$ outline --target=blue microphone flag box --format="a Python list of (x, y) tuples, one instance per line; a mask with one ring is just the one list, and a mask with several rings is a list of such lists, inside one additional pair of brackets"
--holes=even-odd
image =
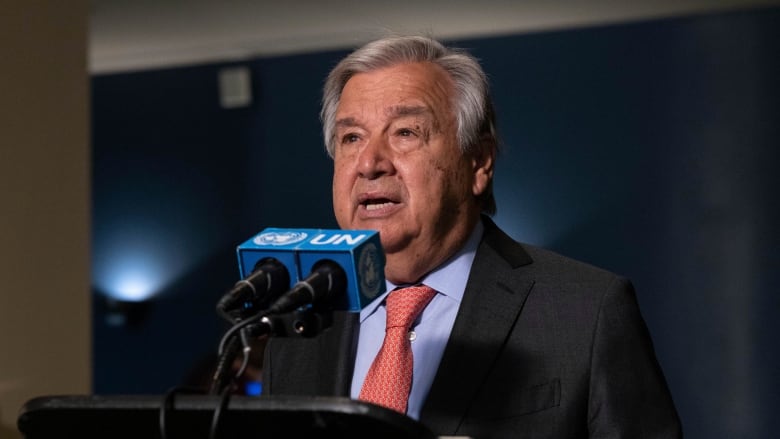
[(276, 258), (286, 267), (290, 275), (291, 283), (297, 282), (307, 277), (316, 263), (324, 259), (332, 260), (345, 270), (347, 281), (346, 294), (334, 299), (334, 309), (353, 311), (359, 311), (386, 290), (384, 274), (385, 259), (378, 231), (372, 230), (312, 229), (267, 228), (240, 245), (237, 250), (240, 274), (243, 279), (251, 274), (259, 260), (269, 257)]

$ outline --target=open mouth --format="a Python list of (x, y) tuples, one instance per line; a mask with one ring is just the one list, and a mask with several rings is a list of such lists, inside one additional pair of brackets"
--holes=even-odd
[(390, 194), (377, 191), (375, 192), (366, 192), (360, 195), (357, 200), (360, 207), (363, 211), (369, 213), (380, 214), (383, 212), (388, 212), (401, 203)]
[(371, 200), (366, 200), (361, 203), (367, 211), (374, 211), (393, 206), (395, 203), (388, 199), (369, 199)]

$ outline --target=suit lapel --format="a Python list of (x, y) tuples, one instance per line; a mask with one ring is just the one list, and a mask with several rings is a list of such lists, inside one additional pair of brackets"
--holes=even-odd
[(454, 434), (468, 412), (470, 402), (474, 400), (495, 359), (500, 352), (521, 310), (534, 281), (531, 277), (519, 275), (517, 267), (531, 263), (531, 259), (521, 246), (505, 234), (489, 219), (484, 217), (485, 231), (475, 257), (466, 290), (438, 371), (421, 414), (421, 421), (438, 434)]

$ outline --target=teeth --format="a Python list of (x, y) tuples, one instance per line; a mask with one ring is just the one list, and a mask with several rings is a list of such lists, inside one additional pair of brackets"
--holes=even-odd
[(366, 204), (366, 210), (370, 211), (379, 209), (390, 206), (394, 203), (390, 202), (383, 202), (385, 203), (381, 203), (371, 204), (372, 203)]

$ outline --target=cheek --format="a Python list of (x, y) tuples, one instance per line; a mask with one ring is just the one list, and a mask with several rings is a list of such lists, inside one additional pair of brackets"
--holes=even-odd
[(349, 211), (348, 198), (340, 194), (334, 190), (333, 197), (333, 210), (336, 221), (341, 228), (351, 228), (351, 212)]
[(462, 198), (464, 191), (470, 193), (471, 189), (471, 181), (468, 174), (460, 163), (445, 161), (441, 161), (432, 163), (429, 179), (427, 183), (430, 188), (438, 188), (439, 193), (435, 195), (445, 201), (452, 201), (453, 198)]
[(344, 195), (343, 192), (350, 187), (349, 186), (350, 175), (347, 168), (342, 161), (336, 161), (334, 164), (333, 173), (333, 177), (332, 182), (334, 193), (334, 199), (338, 192), (340, 193), (337, 195)]
[(335, 212), (338, 215), (343, 214), (344, 207), (349, 203), (350, 195), (350, 187), (348, 184), (348, 180), (345, 174), (336, 166), (334, 168), (334, 172), (332, 182), (332, 199)]
[(336, 160), (334, 164), (332, 184), (332, 203), (334, 215), (339, 227), (346, 229), (364, 228), (357, 216), (358, 208), (354, 202), (353, 194), (358, 181), (358, 177), (353, 164), (348, 161), (340, 161)]
[(452, 168), (446, 176), (441, 189), (441, 200), (439, 201), (443, 223), (449, 224), (451, 221), (455, 221), (462, 217), (468, 210), (468, 206), (473, 198), (471, 187), (471, 180), (469, 174), (465, 172), (460, 168)]
[(458, 178), (454, 175), (448, 174), (446, 169), (441, 162), (429, 161), (424, 169), (419, 171), (414, 179), (408, 178), (405, 183), (411, 196), (414, 214), (418, 219), (424, 222), (437, 221), (437, 218), (443, 210), (449, 210), (447, 206), (451, 204), (453, 179)]

